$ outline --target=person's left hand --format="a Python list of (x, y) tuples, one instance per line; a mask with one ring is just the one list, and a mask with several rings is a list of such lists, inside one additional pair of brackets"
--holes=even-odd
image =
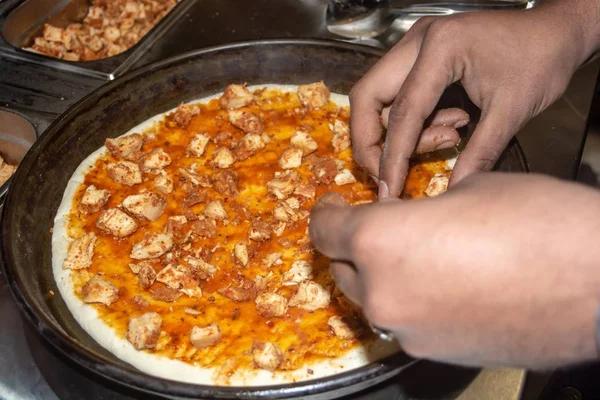
[(575, 184), (540, 176), (488, 173), (474, 175), (457, 184), (452, 190), (436, 198), (405, 201), (390, 198), (375, 204), (351, 207), (343, 204), (339, 197), (326, 196), (315, 207), (311, 215), (309, 230), (312, 242), (319, 251), (332, 259), (331, 271), (340, 289), (353, 301), (362, 307), (366, 318), (375, 325), (393, 332), (404, 349), (413, 356), (469, 365), (504, 365), (520, 367), (548, 367), (597, 358), (594, 336), (596, 319), (600, 304), (600, 247), (596, 244), (600, 233), (600, 192)]

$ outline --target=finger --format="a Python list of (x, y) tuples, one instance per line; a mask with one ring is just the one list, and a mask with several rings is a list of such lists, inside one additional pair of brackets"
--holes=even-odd
[(354, 160), (374, 176), (378, 176), (381, 153), (380, 143), (382, 136), (382, 132), (380, 116), (384, 107), (393, 101), (412, 67), (418, 55), (422, 41), (422, 36), (429, 24), (427, 19), (413, 27), (394, 48), (387, 53), (353, 88), (350, 95), (351, 117), (351, 136)]
[(491, 170), (511, 139), (522, 125), (525, 119), (520, 115), (523, 114), (507, 101), (506, 105), (492, 103), (488, 109), (489, 111), (482, 112), (482, 116), (472, 136), (459, 156), (452, 173), (449, 185), (452, 186), (471, 174), (478, 171), (487, 171)]
[(330, 271), (336, 283), (339, 288), (349, 300), (359, 306), (362, 306), (362, 286), (360, 283), (356, 269), (350, 264), (338, 261), (331, 261), (330, 266)]
[(421, 52), (391, 108), (390, 113), (388, 130), (380, 164), (380, 179), (387, 183), (390, 196), (398, 197), (403, 189), (409, 165), (409, 160), (415, 149), (426, 119), (432, 113), (444, 90), (452, 83), (461, 77), (454, 78), (452, 66), (447, 63), (443, 53), (437, 48), (433, 51), (427, 48), (426, 42)]
[(381, 115), (381, 122), (382, 126), (386, 129), (388, 128), (389, 114), (391, 106), (390, 106), (383, 108)]
[(421, 154), (438, 150), (454, 147), (460, 143), (461, 138), (457, 130), (448, 126), (443, 126), (432, 126), (424, 130), (421, 135), (415, 149), (415, 154)]
[(441, 109), (436, 111), (433, 116), (431, 120), (430, 126), (445, 126), (452, 127), (456, 129), (460, 128), (467, 125), (470, 121), (470, 117), (468, 113), (463, 110), (459, 108), (449, 108), (445, 109)]
[[(470, 120), (469, 114), (460, 108), (448, 108), (446, 109), (440, 109), (434, 113), (429, 124), (431, 126), (437, 126), (439, 125), (452, 127), (457, 129), (467, 125)], [(385, 107), (381, 114), (381, 123), (387, 130), (388, 124), (390, 107)]]
[(309, 226), (309, 234), (311, 241), (315, 248), (328, 257), (336, 260), (351, 261), (350, 238), (353, 232), (354, 219), (358, 208), (345, 205), (338, 204), (339, 200), (336, 196), (329, 196), (325, 195), (316, 203), (311, 212)]

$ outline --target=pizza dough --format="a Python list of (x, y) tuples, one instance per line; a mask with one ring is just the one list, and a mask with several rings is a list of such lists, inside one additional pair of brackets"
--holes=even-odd
[[(86, 158), (71, 176), (55, 219), (52, 238), (53, 272), (59, 291), (78, 323), (105, 349), (144, 372), (164, 378), (198, 384), (246, 386), (279, 384), (323, 377), (356, 368), (399, 351), (398, 345), (377, 340), (360, 326), (327, 272), (327, 260), (311, 252), (305, 230), (308, 211), (318, 196), (329, 190), (339, 191), (358, 205), (374, 200), (373, 189), (351, 160), (347, 127), (348, 97), (332, 93), (329, 103), (321, 98), (319, 84), (304, 87), (271, 85), (256, 87), (230, 86), (225, 93), (198, 100), (154, 117), (124, 134), (128, 141), (111, 141)], [(434, 195), (438, 194), (450, 161), (440, 156), (414, 164), (406, 186), (412, 197), (422, 196), (430, 180), (435, 177)], [(179, 234), (178, 225), (193, 226), (187, 238)], [(299, 178), (291, 192), (285, 184)], [(190, 276), (194, 284), (186, 286), (184, 278)], [(235, 175), (222, 175), (224, 171), (235, 171)]]

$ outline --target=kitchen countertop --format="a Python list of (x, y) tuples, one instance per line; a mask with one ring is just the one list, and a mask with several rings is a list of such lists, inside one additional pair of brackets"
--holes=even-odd
[[(325, 14), (326, 0), (257, 0), (250, 1), (230, 0), (204, 0), (197, 2), (175, 26), (138, 61), (139, 66), (199, 48), (239, 41), (258, 39), (303, 37), (334, 38), (325, 27)], [(595, 62), (579, 70), (564, 96), (547, 110), (528, 124), (518, 136), (532, 171), (572, 180), (577, 174), (586, 128), (586, 124), (600, 63)], [(16, 112), (30, 119), (40, 135), (50, 122), (92, 90), (101, 85), (105, 81), (58, 70), (51, 70), (15, 57), (3, 57), (0, 53), (0, 107)], [(57, 385), (64, 378), (63, 391), (78, 383), (64, 377), (77, 377), (77, 371), (71, 366), (62, 366), (49, 375), (46, 367), (44, 377), (39, 371), (29, 349), (35, 349), (37, 365), (52, 365), (60, 363), (51, 352), (46, 353), (34, 342), (40, 339), (29, 329), (24, 329), (6, 287), (0, 284), (0, 314), (7, 325), (0, 332), (0, 397), (8, 399), (53, 399), (66, 396)], [(470, 384), (459, 399), (516, 399), (525, 373), (519, 370), (485, 370), (481, 373), (433, 364), (429, 364), (400, 379), (386, 398), (410, 399), (415, 398), (458, 398), (450, 388), (443, 394), (431, 392), (423, 397), (413, 396), (410, 388), (416, 387), (424, 393), (429, 381), (446, 375), (458, 383), (461, 379)], [(0, 15), (16, 1), (12, 0), (0, 0)], [(522, 396), (527, 400), (537, 398), (539, 387)], [(85, 398), (113, 398), (97, 389), (95, 396)], [(432, 377), (423, 381), (424, 373)]]

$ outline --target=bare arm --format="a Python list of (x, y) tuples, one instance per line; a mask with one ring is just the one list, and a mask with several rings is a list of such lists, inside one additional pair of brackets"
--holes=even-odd
[[(352, 109), (351, 127), (355, 159), (374, 176), (385, 182), (391, 196), (398, 196), (403, 186), (410, 156), (415, 152), (449, 146), (457, 140), (450, 130), (445, 130), (436, 143), (431, 143), (435, 135), (421, 135), (424, 122), (430, 115), (445, 88), (454, 82), (461, 82), (471, 99), (482, 111), (482, 117), (473, 136), (459, 158), (451, 184), (474, 172), (490, 170), (509, 140), (529, 119), (543, 111), (563, 93), (576, 69), (599, 48), (600, 34), (599, 14), (600, 2), (596, 0), (550, 0), (528, 11), (471, 13), (439, 18), (422, 18), (406, 35), (353, 89), (350, 97)], [(381, 140), (380, 117), (388, 128), (383, 148), (379, 145)]]
[(404, 201), (391, 198), (376, 204), (354, 207), (346, 206), (336, 198), (316, 206), (309, 221), (311, 239), (319, 251), (333, 259), (331, 270), (338, 285), (347, 296), (363, 307), (366, 317), (377, 326), (392, 330), (405, 350), (414, 356), (468, 365), (505, 366), (537, 368), (558, 366), (597, 358), (595, 335), (597, 315), (600, 310), (600, 191), (542, 176), (492, 173), (468, 176), (444, 195), (431, 199)]

